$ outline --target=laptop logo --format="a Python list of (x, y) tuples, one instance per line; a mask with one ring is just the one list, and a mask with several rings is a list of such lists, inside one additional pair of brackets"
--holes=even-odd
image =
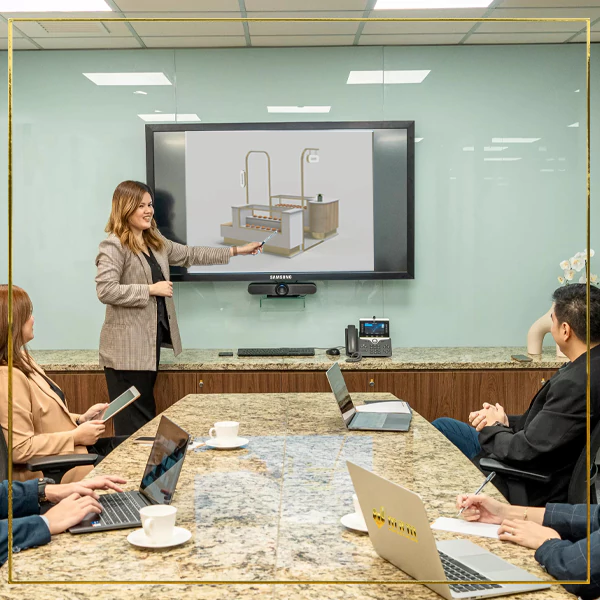
[[(387, 516), (388, 530), (408, 539), (418, 543), (416, 528), (405, 522), (389, 516)], [(386, 523), (386, 517), (383, 505), (378, 513), (377, 509), (373, 509), (373, 519), (379, 529)]]

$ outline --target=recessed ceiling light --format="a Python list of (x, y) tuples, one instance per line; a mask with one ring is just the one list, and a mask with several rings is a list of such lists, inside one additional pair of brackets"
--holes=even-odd
[(84, 73), (82, 74), (97, 85), (104, 86), (161, 86), (167, 86), (172, 84), (163, 72), (127, 72), (125, 73)]
[(16, 13), (21, 12), (94, 12), (113, 11), (104, 0), (0, 0), (0, 12)]
[(446, 9), (469, 8), (484, 8), (489, 6), (493, 0), (378, 0), (374, 8), (376, 10), (414, 9)]
[(329, 113), (331, 109), (331, 106), (267, 106), (268, 112), (271, 113)]
[(575, 122), (569, 125), (567, 126), (570, 128), (578, 128), (579, 126), (579, 122)]
[(508, 162), (521, 160), (521, 157), (497, 157), (499, 158), (491, 157), (487, 157), (489, 158), (484, 158), (484, 161), (499, 161)]
[(492, 138), (492, 143), (504, 144), (505, 143), (531, 143), (539, 140), (542, 138)]
[(160, 110), (156, 110), (153, 112), (158, 113), (162, 113), (162, 111)]
[(487, 146), (489, 147), (484, 147), (484, 151), (502, 151), (508, 148), (509, 147), (503, 146)]
[(141, 119), (148, 122), (200, 122), (201, 120), (197, 114), (177, 114), (177, 115), (170, 113), (152, 113), (148, 114), (137, 114)]
[(346, 84), (408, 84), (421, 83), (431, 71), (429, 70), (371, 70), (367, 71), (350, 71)]
[(577, 89), (573, 92), (578, 93), (580, 92), (580, 89)]
[(143, 95), (147, 95), (147, 92), (139, 90), (133, 92), (134, 94)]
[(415, 138), (415, 143), (421, 142), (424, 138), (422, 137), (419, 137)]

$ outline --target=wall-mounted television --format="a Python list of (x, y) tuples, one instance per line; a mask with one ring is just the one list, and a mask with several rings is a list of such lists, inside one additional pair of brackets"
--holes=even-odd
[(155, 218), (162, 234), (176, 242), (203, 246), (236, 245), (268, 239), (261, 255), (233, 258), (228, 265), (172, 268), (171, 279), (182, 281), (207, 280), (237, 280), (258, 281), (284, 279), (294, 281), (348, 279), (414, 279), (414, 121), (398, 122), (352, 122), (146, 125), (147, 181), (155, 194)]

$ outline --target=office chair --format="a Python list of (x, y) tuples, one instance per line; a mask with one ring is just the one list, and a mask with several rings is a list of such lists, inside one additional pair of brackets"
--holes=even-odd
[[(93, 454), (69, 454), (67, 455), (56, 455), (40, 457), (32, 459), (26, 463), (27, 469), (32, 472), (41, 471), (45, 477), (53, 479), (55, 483), (59, 484), (66, 472), (75, 467), (81, 466), (92, 465), (97, 461), (99, 455)], [(4, 434), (0, 430), (0, 481), (8, 479), (8, 450)]]
[[(529, 504), (525, 485), (527, 481), (532, 481), (547, 485), (551, 484), (553, 476), (519, 469), (505, 464), (497, 460), (488, 458), (481, 458), (478, 464), (484, 473), (495, 472), (505, 477), (508, 489), (508, 500), (512, 505), (528, 506)], [(574, 467), (569, 484), (567, 502), (571, 504), (587, 503), (586, 476), (586, 451), (584, 447)], [(599, 467), (595, 463), (596, 457), (600, 448), (600, 421), (598, 421), (591, 431), (590, 438), (590, 455), (591, 459), (590, 480), (590, 503), (597, 503), (596, 482)]]

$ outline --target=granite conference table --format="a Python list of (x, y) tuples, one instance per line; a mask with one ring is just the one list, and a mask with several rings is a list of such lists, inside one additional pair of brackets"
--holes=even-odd
[[(191, 597), (211, 599), (267, 597), (277, 599), (313, 598), (434, 599), (441, 597), (420, 584), (393, 584), (411, 578), (376, 554), (368, 537), (345, 529), (339, 518), (352, 510), (352, 486), (345, 462), (349, 459), (421, 494), (431, 519), (455, 515), (454, 500), (458, 493), (475, 490), (483, 479), (475, 467), (422, 417), (415, 413), (409, 433), (347, 432), (332, 394), (188, 395), (163, 413), (190, 433), (192, 437), (206, 439), (209, 428), (218, 420), (240, 421), (240, 435), (249, 439), (247, 447), (232, 451), (214, 450), (203, 446), (187, 453), (173, 504), (178, 507), (177, 524), (192, 530), (193, 538), (182, 546), (161, 550), (142, 550), (127, 543), (128, 530), (73, 536), (67, 533), (55, 536), (49, 545), (13, 554), (13, 581), (50, 582), (46, 585), (3, 585), (0, 598), (73, 599), (158, 598), (165, 600)], [(98, 465), (95, 474), (120, 474), (128, 479), (127, 489), (137, 489), (150, 449), (127, 441)], [(469, 538), (542, 579), (550, 578), (534, 560), (533, 551), (488, 538)], [(548, 600), (573, 597), (558, 585), (522, 597)], [(51, 581), (135, 581), (143, 584), (51, 584)], [(390, 394), (354, 394), (357, 404), (366, 399), (394, 399)], [(154, 435), (160, 416), (139, 431), (139, 435)], [(311, 584), (307, 582), (342, 582), (346, 581), (383, 581), (379, 584)], [(444, 540), (455, 535), (436, 531), (436, 537)], [(245, 584), (190, 583), (201, 582), (249, 582)], [(500, 495), (489, 485), (488, 493)]]

